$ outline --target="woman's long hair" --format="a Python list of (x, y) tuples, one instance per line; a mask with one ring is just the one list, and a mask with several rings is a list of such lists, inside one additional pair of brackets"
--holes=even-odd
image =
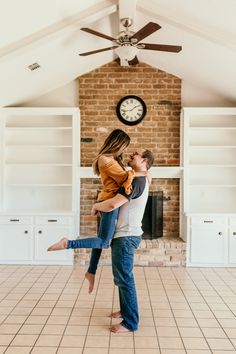
[(93, 162), (93, 170), (96, 175), (100, 174), (98, 166), (98, 160), (101, 155), (112, 156), (124, 169), (124, 166), (122, 160), (122, 153), (127, 147), (130, 143), (130, 139), (129, 135), (122, 130), (120, 129), (114, 129), (105, 140), (98, 154)]

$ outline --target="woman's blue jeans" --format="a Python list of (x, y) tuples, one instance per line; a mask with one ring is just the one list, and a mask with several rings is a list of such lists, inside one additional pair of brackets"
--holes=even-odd
[(96, 272), (102, 249), (105, 248), (109, 248), (109, 244), (114, 234), (117, 220), (119, 211), (119, 207), (109, 212), (102, 212), (101, 215), (98, 233), (98, 236), (94, 237), (81, 238), (74, 240), (69, 240), (68, 243), (67, 248), (73, 248), (71, 249), (82, 248), (92, 248), (92, 251), (90, 259), (90, 264), (88, 270), (89, 273), (95, 274)]
[(141, 237), (135, 236), (126, 236), (124, 237), (114, 238), (111, 243), (112, 253), (112, 269), (115, 283), (118, 287), (119, 293), (120, 308), (122, 319), (123, 317), (122, 325), (131, 331), (134, 331), (138, 329), (139, 318), (137, 298), (135, 284), (133, 273), (134, 254), (141, 241)]

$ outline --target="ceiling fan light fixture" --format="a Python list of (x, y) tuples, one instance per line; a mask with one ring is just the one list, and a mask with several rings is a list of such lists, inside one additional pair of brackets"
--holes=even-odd
[(122, 62), (124, 59), (125, 61), (129, 61), (133, 59), (137, 55), (138, 49), (136, 47), (128, 45), (122, 45), (124, 46), (119, 46), (119, 47), (115, 49), (115, 53), (118, 55)]

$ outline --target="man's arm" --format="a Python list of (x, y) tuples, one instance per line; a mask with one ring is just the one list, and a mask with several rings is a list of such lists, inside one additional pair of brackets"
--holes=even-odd
[(102, 202), (96, 203), (93, 205), (92, 210), (92, 214), (95, 215), (96, 215), (98, 211), (107, 212), (109, 212), (121, 206), (127, 202), (128, 202), (128, 198), (118, 193), (115, 197), (109, 199)]

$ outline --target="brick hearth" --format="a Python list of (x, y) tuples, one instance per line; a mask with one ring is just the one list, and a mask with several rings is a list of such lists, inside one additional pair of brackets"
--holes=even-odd
[[(174, 238), (163, 237), (155, 240), (142, 240), (140, 246), (136, 252), (135, 259), (135, 265), (140, 266), (185, 266), (186, 258), (186, 244), (180, 237)], [(90, 256), (90, 249), (81, 249), (75, 251), (75, 261), (76, 265), (84, 266), (88, 264)], [(111, 265), (111, 254), (110, 249), (104, 249), (102, 253), (100, 261), (100, 265)]]

